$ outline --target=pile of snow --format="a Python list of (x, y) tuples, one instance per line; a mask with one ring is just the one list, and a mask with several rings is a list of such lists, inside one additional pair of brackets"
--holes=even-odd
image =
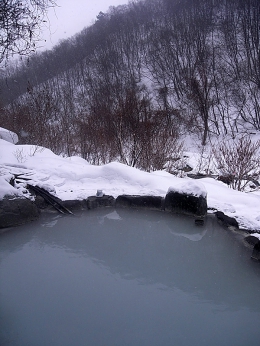
[(259, 239), (260, 241), (260, 234), (258, 233), (252, 233), (251, 236), (253, 236)]
[(16, 144), (18, 142), (18, 138), (17, 134), (13, 132), (8, 130), (1, 127), (0, 128), (0, 139), (2, 139), (11, 143)]
[(4, 175), (6, 176), (0, 176), (0, 199), (1, 199), (6, 195), (8, 195), (19, 196), (23, 194), (18, 190), (12, 186), (11, 186), (9, 182), (12, 177), (13, 176)]
[(207, 191), (205, 187), (202, 183), (195, 181), (197, 182), (195, 182), (191, 180), (187, 181), (186, 180), (178, 183), (174, 186), (169, 187), (168, 192), (176, 192), (182, 194), (192, 195), (198, 197), (202, 196), (202, 197), (206, 198), (207, 194)]
[(7, 195), (24, 194), (28, 192), (25, 188), (27, 182), (17, 183), (14, 188), (8, 182), (14, 174), (29, 179), (29, 184), (43, 186), (63, 200), (78, 199), (83, 199), (96, 194), (97, 190), (101, 190), (106, 194), (116, 197), (122, 194), (165, 196), (169, 189), (196, 195), (207, 195), (208, 207), (212, 209), (222, 211), (227, 215), (236, 218), (241, 228), (260, 231), (260, 192), (244, 193), (233, 190), (223, 183), (210, 178), (204, 178), (198, 182), (188, 178), (178, 178), (164, 171), (158, 171), (149, 173), (115, 162), (100, 166), (91, 165), (81, 158), (76, 157), (64, 158), (56, 155), (48, 149), (31, 145), (15, 145), (0, 138), (0, 199)]

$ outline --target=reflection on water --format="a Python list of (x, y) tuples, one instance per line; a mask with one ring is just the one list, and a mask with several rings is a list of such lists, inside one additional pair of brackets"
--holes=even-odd
[(209, 217), (204, 226), (196, 227), (193, 219), (159, 212), (103, 209), (86, 212), (75, 217), (57, 217), (43, 216), (39, 222), (14, 229), (0, 235), (0, 345), (135, 345), (193, 345), (259, 345), (260, 293), (260, 266), (250, 260), (250, 253), (227, 231), (219, 227), (215, 220)]

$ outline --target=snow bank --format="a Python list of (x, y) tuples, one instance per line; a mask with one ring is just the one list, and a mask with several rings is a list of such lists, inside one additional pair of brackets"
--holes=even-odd
[(258, 233), (252, 233), (251, 236), (253, 236), (259, 239), (260, 241), (260, 234)]
[(192, 195), (197, 197), (201, 196), (205, 198), (206, 198), (207, 194), (207, 190), (206, 190), (204, 185), (203, 184), (199, 182), (195, 182), (191, 180), (187, 181), (186, 180), (178, 183), (174, 186), (169, 187), (168, 192), (176, 192), (182, 194)]
[(0, 139), (0, 198), (8, 194), (23, 194), (25, 191), (24, 187), (26, 183), (17, 184), (15, 188), (8, 184), (8, 179), (15, 174), (19, 174), (28, 179), (29, 183), (41, 186), (47, 185), (50, 190), (55, 191), (57, 196), (63, 200), (76, 199), (80, 200), (96, 194), (97, 190), (101, 190), (106, 194), (116, 197), (121, 194), (165, 196), (168, 190), (187, 193), (197, 196), (207, 196), (207, 204), (213, 211), (217, 210), (222, 211), (227, 215), (236, 219), (240, 227), (260, 231), (260, 193), (244, 193), (233, 190), (223, 183), (210, 178), (206, 178), (195, 181), (189, 178), (177, 178), (171, 174), (164, 171), (158, 171), (151, 173), (146, 172), (115, 162), (100, 166), (91, 165), (81, 158), (74, 157), (70, 158), (64, 158), (56, 155), (48, 149), (30, 145), (17, 145)]
[(4, 199), (2, 198), (7, 195), (12, 196), (19, 195), (21, 194), (20, 191), (15, 188), (9, 184), (9, 176), (0, 176), (0, 199)]
[(8, 142), (15, 144), (18, 142), (18, 138), (17, 134), (13, 132), (8, 130), (1, 127), (0, 128), (0, 139), (2, 139)]

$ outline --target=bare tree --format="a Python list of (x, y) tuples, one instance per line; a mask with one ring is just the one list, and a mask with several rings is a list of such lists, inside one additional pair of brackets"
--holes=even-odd
[(11, 54), (25, 55), (33, 51), (35, 47), (35, 43), (38, 39), (41, 25), (44, 21), (45, 16), (49, 8), (55, 5), (55, 0), (1, 0), (0, 5), (0, 62), (6, 59)]
[(260, 159), (259, 155), (260, 145), (260, 141), (253, 142), (250, 136), (242, 136), (242, 137), (228, 141), (223, 141), (218, 145), (213, 148), (213, 154), (216, 161), (217, 167), (223, 176), (229, 179), (229, 183), (231, 187), (239, 191), (243, 191), (250, 181), (259, 179), (260, 171)]

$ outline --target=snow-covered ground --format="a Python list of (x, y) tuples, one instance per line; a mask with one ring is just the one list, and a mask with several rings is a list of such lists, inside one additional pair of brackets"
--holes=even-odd
[(149, 173), (115, 162), (100, 166), (94, 166), (87, 163), (84, 159), (77, 157), (64, 158), (56, 155), (48, 149), (31, 145), (16, 145), (0, 138), (0, 199), (7, 195), (22, 195), (29, 196), (25, 186), (26, 182), (18, 183), (13, 187), (9, 184), (10, 178), (15, 174), (27, 179), (33, 185), (44, 187), (50, 191), (55, 192), (57, 196), (63, 200), (72, 199), (83, 199), (96, 194), (97, 190), (101, 190), (106, 194), (116, 197), (122, 194), (165, 196), (169, 188), (176, 186), (188, 186), (188, 190), (197, 194), (199, 185), (202, 191), (206, 191), (208, 206), (212, 211), (218, 210), (223, 212), (227, 215), (233, 217), (238, 221), (240, 228), (260, 231), (260, 191), (246, 193), (233, 190), (223, 183), (212, 178), (204, 178), (197, 181), (190, 178), (178, 178), (164, 171), (158, 171)]
[(16, 144), (18, 142), (18, 138), (17, 134), (4, 128), (0, 127), (0, 139), (3, 139), (9, 142)]

